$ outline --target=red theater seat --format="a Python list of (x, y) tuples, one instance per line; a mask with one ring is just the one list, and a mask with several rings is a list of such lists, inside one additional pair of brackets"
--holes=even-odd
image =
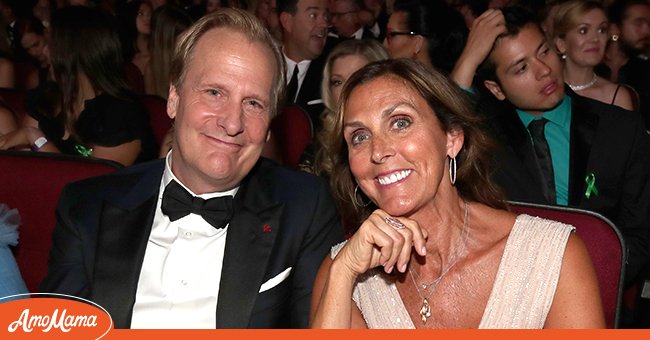
[(112, 161), (57, 154), (14, 151), (0, 151), (0, 168), (2, 172), (0, 176), (0, 201), (12, 208), (18, 208), (22, 223), (19, 228), (19, 243), (14, 252), (20, 270), (28, 289), (32, 292), (37, 292), (40, 283), (47, 273), (47, 266), (53, 231), (55, 224), (55, 209), (61, 191), (64, 185), (74, 181), (111, 172), (117, 169), (121, 165)]
[(525, 214), (554, 220), (573, 225), (576, 229), (576, 232), (584, 242), (595, 268), (599, 284), (607, 328), (617, 328), (619, 324), (624, 274), (624, 261), (625, 247), (621, 233), (608, 219), (597, 213), (579, 209), (556, 206), (541, 205), (517, 202), (510, 202), (511, 211), (520, 214)]

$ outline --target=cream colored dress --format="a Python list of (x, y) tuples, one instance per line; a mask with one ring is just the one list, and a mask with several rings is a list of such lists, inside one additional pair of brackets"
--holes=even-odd
[[(575, 228), (562, 223), (526, 215), (519, 215), (508, 238), (491, 293), (478, 328), (513, 328), (538, 329), (543, 327), (555, 293), (565, 249), (569, 235)], [(395, 284), (388, 280), (381, 270), (373, 269), (359, 277), (353, 292), (353, 299), (360, 310), (369, 328), (411, 329), (415, 327), (405, 307)], [(332, 247), (331, 255), (333, 259), (345, 243)]]

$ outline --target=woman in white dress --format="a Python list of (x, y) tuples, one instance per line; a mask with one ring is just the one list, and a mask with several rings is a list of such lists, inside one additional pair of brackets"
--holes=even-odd
[(334, 194), (358, 216), (360, 227), (347, 242), (334, 248), (331, 257), (325, 260), (316, 279), (312, 303), (312, 328), (604, 328), (604, 320), (595, 273), (583, 243), (573, 232), (573, 227), (557, 222), (509, 212), (498, 189), (488, 180), (491, 144), (465, 93), (440, 74), (412, 60), (397, 59), (368, 64), (347, 81), (342, 94), (335, 131), (332, 136), (330, 150), (336, 151), (332, 180)]

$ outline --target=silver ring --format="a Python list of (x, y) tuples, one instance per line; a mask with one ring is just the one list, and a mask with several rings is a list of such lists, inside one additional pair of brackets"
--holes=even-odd
[(396, 229), (403, 229), (407, 227), (401, 222), (401, 221), (396, 218), (390, 216), (386, 216), (384, 219), (385, 223), (392, 227)]

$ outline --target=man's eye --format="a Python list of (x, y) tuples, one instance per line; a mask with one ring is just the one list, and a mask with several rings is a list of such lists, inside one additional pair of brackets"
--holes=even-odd
[(526, 65), (521, 66), (519, 69), (516, 70), (516, 74), (521, 74), (525, 72), (527, 68)]
[(215, 89), (210, 89), (206, 91), (209, 93), (207, 94), (211, 94), (209, 95), (215, 96), (219, 95), (219, 91)]

